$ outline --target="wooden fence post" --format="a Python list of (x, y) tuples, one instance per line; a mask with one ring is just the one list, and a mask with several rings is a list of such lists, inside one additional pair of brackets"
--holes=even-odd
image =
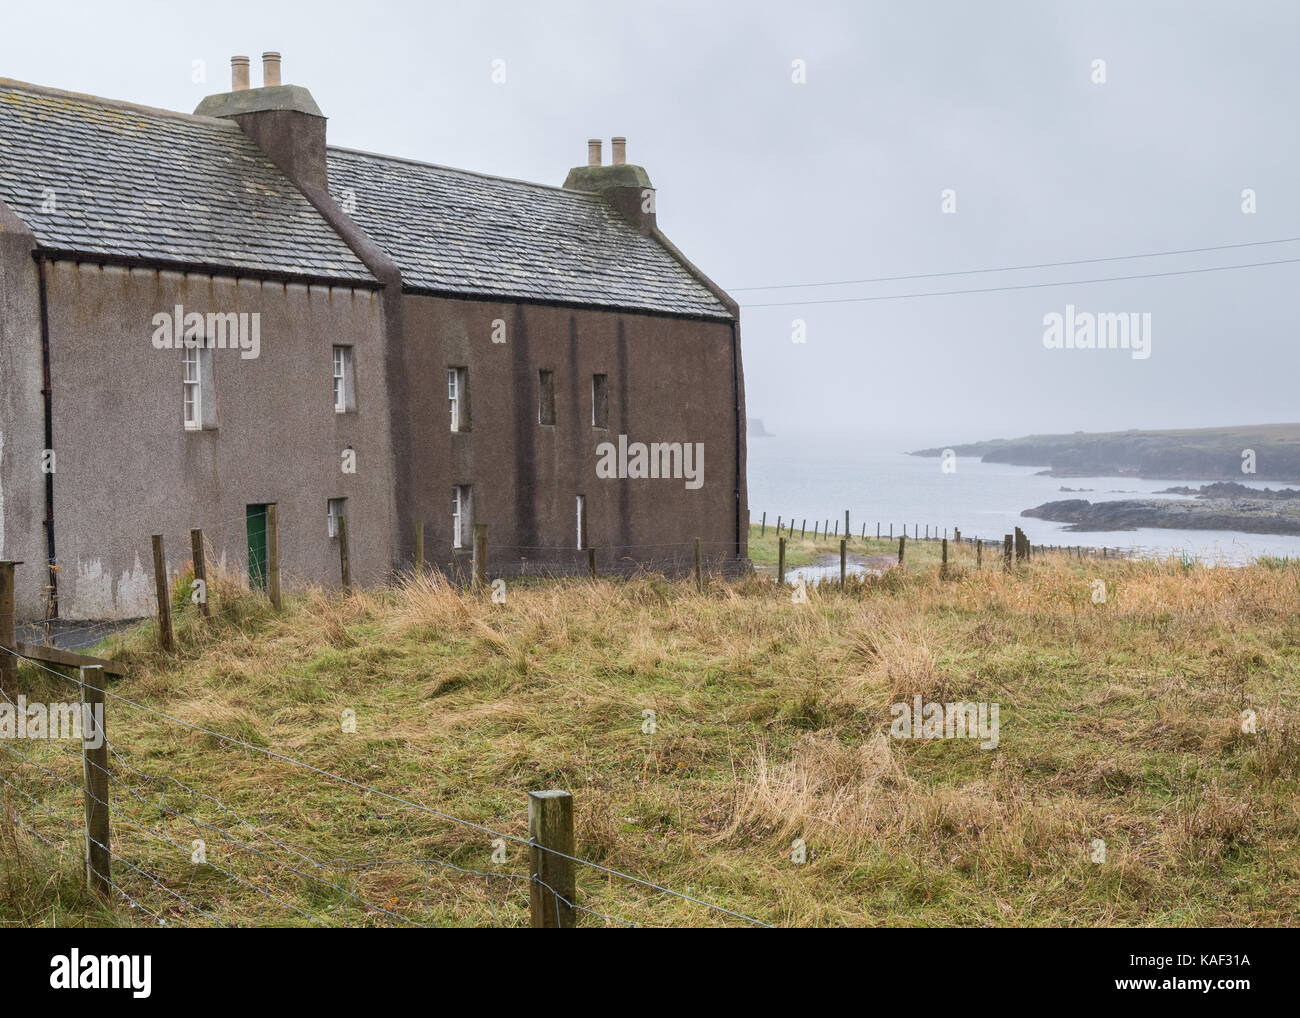
[(266, 515), (267, 556), (268, 560), (267, 591), (272, 606), (277, 611), (282, 610), (282, 602), (280, 568), (280, 547), (278, 523), (278, 504), (267, 504)]
[(424, 525), (423, 521), (417, 521), (415, 533), (415, 568), (417, 576), (422, 576), (424, 571)]
[(840, 543), (840, 587), (842, 591), (845, 587), (846, 581), (846, 552), (847, 538), (841, 538)]
[(162, 535), (153, 535), (152, 540), (156, 595), (158, 610), (158, 620), (160, 647), (167, 652), (173, 651), (174, 644), (170, 612), (170, 602), (168, 590), (168, 581), (165, 569), (165, 561), (163, 539)]
[(847, 539), (851, 537), (850, 518), (850, 513), (847, 508), (845, 511), (845, 538)]
[(894, 535), (893, 533), (894, 529), (894, 525), (891, 523), (889, 526), (889, 539), (892, 541)]
[(942, 539), (941, 554), (941, 578), (946, 579), (948, 575), (948, 540), (946, 536)]
[(701, 540), (697, 536), (694, 540), (694, 571), (697, 591), (702, 593), (703, 585), (701, 547)]
[(761, 536), (765, 535), (766, 512), (764, 511), (762, 515), (760, 535)]
[(22, 562), (11, 560), (0, 561), (0, 644), (13, 653), (0, 652), (0, 690), (8, 694), (17, 694), (17, 668), (15, 622), (15, 566)]
[(350, 556), (347, 523), (345, 515), (340, 514), (337, 519), (339, 546), (342, 590), (345, 595), (351, 594)]
[(575, 928), (574, 906), (576, 893), (575, 867), (572, 860), (563, 856), (575, 856), (572, 794), (568, 790), (529, 791), (528, 806), (528, 827), (530, 847), (530, 908), (532, 928)]
[(776, 527), (776, 531), (779, 536), (781, 532), (783, 524), (782, 523), (782, 516), (778, 515), (778, 518)]
[(473, 527), (473, 546), (472, 559), (473, 583), (477, 588), (486, 585), (487, 529), (487, 524), (475, 523)]
[[(881, 539), (881, 525), (878, 520), (877, 527), (877, 540)], [(892, 532), (891, 535), (892, 537)]]
[(785, 579), (786, 543), (785, 538), (779, 539), (778, 556), (778, 584), (784, 585)]
[(193, 567), (193, 578), (195, 583), (202, 583), (203, 597), (199, 605), (201, 615), (205, 618), (210, 618), (209, 590), (207, 580), (203, 531), (199, 528), (194, 528), (190, 530)]
[(976, 560), (977, 568), (982, 568), (982, 540), (976, 539)]
[(597, 578), (597, 572), (596, 551), (594, 547), (588, 547), (588, 565), (589, 577), (593, 580)]
[(111, 875), (108, 763), (108, 747), (104, 710), (106, 680), (101, 666), (80, 668), (82, 712), (84, 807), (86, 830), (86, 878), (88, 888), (103, 896), (109, 895)]
[(805, 538), (806, 528), (806, 518), (803, 518), (801, 522), (801, 539)]
[(900, 566), (904, 564), (904, 559), (906, 535), (904, 534), (899, 537), (898, 563)]
[(1003, 570), (1010, 573), (1012, 566), (1013, 534), (1004, 535), (1003, 556)]

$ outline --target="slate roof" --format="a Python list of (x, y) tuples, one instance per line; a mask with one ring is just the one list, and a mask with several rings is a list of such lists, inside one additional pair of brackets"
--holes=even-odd
[[(233, 122), (147, 108), (0, 79), (0, 197), (32, 230), (40, 247), (53, 250), (374, 283), (372, 274), (301, 193)], [(46, 188), (54, 191), (54, 209), (42, 212)]]
[(400, 267), (406, 286), (443, 293), (520, 298), (731, 319), (725, 306), (656, 240), (642, 235), (599, 195), (484, 175), (414, 161), (331, 147), (328, 154), (330, 192), (350, 216)]

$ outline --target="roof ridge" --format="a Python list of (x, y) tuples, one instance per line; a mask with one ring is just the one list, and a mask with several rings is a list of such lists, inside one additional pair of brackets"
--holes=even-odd
[(327, 145), (327, 152), (339, 152), (462, 174), (469, 176), (547, 190), (579, 197), (604, 199), (597, 192), (581, 191), (554, 185), (434, 163), (409, 157), (399, 156), (336, 145)]
[(186, 121), (195, 121), (210, 125), (217, 125), (238, 130), (238, 126), (232, 121), (195, 114), (149, 106), (148, 105), (46, 86), (0, 76), (0, 90), (25, 91), (43, 95), (57, 96), (95, 105), (105, 106)]

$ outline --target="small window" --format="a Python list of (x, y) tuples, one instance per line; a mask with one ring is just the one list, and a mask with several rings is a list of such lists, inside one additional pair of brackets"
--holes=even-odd
[(471, 533), (472, 521), (472, 493), (471, 486), (461, 485), (453, 488), (452, 510), (453, 538), (453, 547), (459, 549), (468, 546)]
[(336, 413), (344, 413), (355, 409), (355, 393), (353, 373), (353, 348), (349, 346), (335, 345), (333, 349), (333, 384), (334, 408)]
[(467, 367), (450, 367), (447, 372), (450, 419), (450, 430), (454, 432), (469, 431)]
[(186, 430), (201, 430), (215, 427), (215, 398), (213, 382), (211, 350), (206, 345), (183, 348), (183, 422)]
[(576, 495), (576, 501), (577, 543), (576, 547), (580, 550), (586, 546), (587, 530), (586, 524), (585, 497), (582, 495)]
[(593, 374), (592, 379), (592, 427), (599, 429), (608, 429), (608, 376), (604, 374)]
[(339, 534), (338, 522), (340, 517), (346, 515), (346, 498), (335, 498), (327, 500), (327, 513), (328, 537), (332, 539), (337, 538)]
[(540, 386), (539, 415), (539, 424), (544, 425), (554, 425), (556, 421), (554, 378), (553, 371), (541, 370), (539, 378)]

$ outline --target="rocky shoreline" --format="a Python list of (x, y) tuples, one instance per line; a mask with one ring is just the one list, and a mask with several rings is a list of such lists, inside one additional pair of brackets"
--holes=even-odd
[(1169, 494), (1195, 494), (1193, 499), (1162, 499), (1150, 498), (1095, 502), (1082, 499), (1069, 499), (1050, 502), (1022, 511), (1021, 516), (1069, 524), (1066, 529), (1073, 532), (1133, 530), (1143, 528), (1198, 530), (1220, 530), (1283, 535), (1300, 535), (1300, 490), (1284, 489), (1279, 491), (1251, 489), (1236, 483), (1204, 485), (1198, 490), (1182, 487), (1166, 489)]

